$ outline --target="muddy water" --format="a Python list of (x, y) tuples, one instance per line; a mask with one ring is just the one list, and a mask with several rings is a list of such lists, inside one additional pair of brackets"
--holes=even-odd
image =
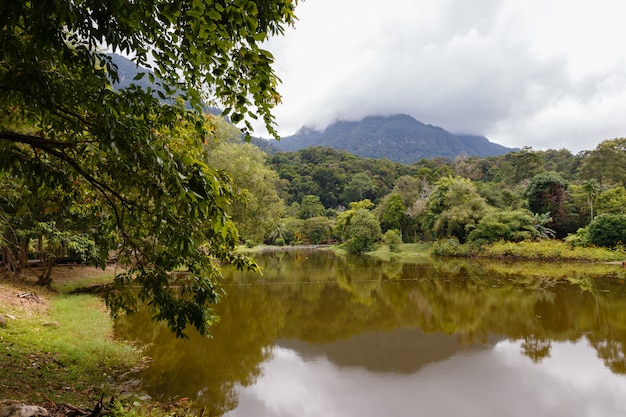
[(190, 331), (188, 340), (176, 340), (165, 327), (153, 324), (144, 312), (117, 322), (116, 332), (124, 338), (151, 344), (146, 353), (154, 359), (141, 376), (147, 391), (154, 397), (189, 397), (209, 415), (244, 416), (535, 416), (626, 416), (626, 293), (623, 268), (617, 266), (538, 264), (508, 264), (479, 261), (440, 261), (417, 263), (384, 262), (357, 258), (337, 258), (326, 252), (274, 252), (256, 256), (264, 271), (263, 277), (226, 270), (224, 287), (229, 295), (215, 308), (222, 321), (213, 328), (213, 337), (207, 340)]

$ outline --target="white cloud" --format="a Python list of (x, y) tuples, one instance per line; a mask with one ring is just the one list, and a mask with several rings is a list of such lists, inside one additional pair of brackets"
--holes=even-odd
[(389, 0), (383, 3), (366, 0), (306, 0), (295, 9), (300, 21), (282, 37), (272, 39), (267, 46), (276, 56), (276, 70), (283, 83), (280, 88), (284, 103), (275, 110), (280, 135), (289, 135), (304, 125), (322, 128), (338, 119), (358, 119), (371, 114), (407, 113), (424, 122), (441, 126), (453, 132), (483, 134), (498, 143), (514, 147), (531, 146), (535, 149), (568, 148), (574, 152), (593, 148), (604, 139), (626, 136), (626, 69), (626, 51), (621, 44), (623, 22), (626, 18), (626, 4), (620, 0), (548, 0), (541, 2), (518, 0), (485, 0), (469, 2), (446, 0)]

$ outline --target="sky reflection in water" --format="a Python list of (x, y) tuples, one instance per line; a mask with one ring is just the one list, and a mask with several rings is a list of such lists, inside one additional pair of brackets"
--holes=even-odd
[(502, 340), (491, 349), (463, 351), (444, 361), (430, 364), (413, 374), (375, 373), (360, 367), (339, 367), (322, 356), (305, 360), (296, 351), (278, 346), (274, 348), (271, 360), (264, 364), (262, 375), (253, 386), (237, 388), (239, 407), (225, 415), (229, 417), (247, 416), (285, 417), (290, 416), (360, 417), (401, 416), (525, 416), (626, 416), (626, 377), (612, 373), (597, 357), (596, 352), (584, 339), (576, 343), (564, 342), (553, 343), (550, 356), (537, 363), (521, 353), (521, 342)]
[(264, 272), (263, 278), (227, 270), (224, 283), (228, 296), (215, 308), (221, 320), (213, 329), (213, 339), (203, 338), (191, 330), (188, 340), (177, 340), (165, 326), (151, 323), (148, 311), (116, 321), (116, 335), (147, 345), (146, 354), (154, 359), (140, 376), (149, 395), (160, 398), (190, 398), (209, 415), (237, 417), (349, 416), (460, 416), (601, 417), (626, 416), (626, 268), (588, 264), (511, 264), (473, 260), (438, 261), (425, 264), (406, 264), (359, 259), (336, 258), (327, 253), (280, 253), (259, 256)]

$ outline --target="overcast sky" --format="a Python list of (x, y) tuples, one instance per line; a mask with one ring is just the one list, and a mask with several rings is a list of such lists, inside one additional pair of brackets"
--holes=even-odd
[[(291, 135), (304, 125), (322, 129), (336, 120), (358, 120), (368, 115), (408, 114), (425, 123), (440, 126), (451, 132), (485, 135), (493, 142), (512, 147), (531, 146), (534, 150), (566, 148), (573, 152), (592, 149), (603, 140), (626, 136), (626, 48), (625, 44), (626, 0), (307, 0), (299, 3), (295, 12), (300, 21), (282, 37), (272, 39), (266, 46), (276, 57), (275, 70), (283, 82), (279, 88), (284, 102), (274, 111), (281, 136)], [(267, 137), (262, 129), (257, 134)]]

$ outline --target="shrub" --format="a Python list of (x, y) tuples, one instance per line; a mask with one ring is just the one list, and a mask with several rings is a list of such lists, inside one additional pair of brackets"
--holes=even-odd
[(568, 244), (575, 247), (585, 247), (590, 244), (589, 240), (588, 227), (579, 228), (576, 233), (568, 235), (564, 240)]
[(349, 224), (345, 228), (345, 237), (347, 238), (345, 248), (352, 254), (361, 254), (371, 250), (380, 237), (381, 233), (380, 223), (374, 215), (366, 209), (360, 208), (354, 212)]
[(609, 247), (615, 247), (626, 242), (626, 215), (610, 214), (601, 214), (596, 217), (588, 227), (588, 235), (590, 243), (598, 246)]
[(436, 256), (468, 256), (470, 251), (470, 246), (461, 244), (456, 236), (451, 236), (453, 237), (448, 237), (439, 239), (433, 243), (432, 250), (432, 254)]
[(401, 234), (399, 230), (395, 229), (387, 231), (383, 236), (384, 243), (388, 245), (391, 252), (395, 252), (398, 250), (399, 246), (402, 242)]
[(471, 231), (468, 237), (468, 242), (473, 242), (477, 244), (484, 244), (496, 242), (502, 240), (506, 241), (517, 242), (538, 237), (539, 235), (534, 224), (534, 218), (531, 212), (527, 210), (499, 210), (491, 213), (482, 218), (478, 223), (475, 229)]
[(280, 246), (284, 246), (285, 244), (285, 239), (281, 238), (277, 238), (275, 241), (275, 245)]

